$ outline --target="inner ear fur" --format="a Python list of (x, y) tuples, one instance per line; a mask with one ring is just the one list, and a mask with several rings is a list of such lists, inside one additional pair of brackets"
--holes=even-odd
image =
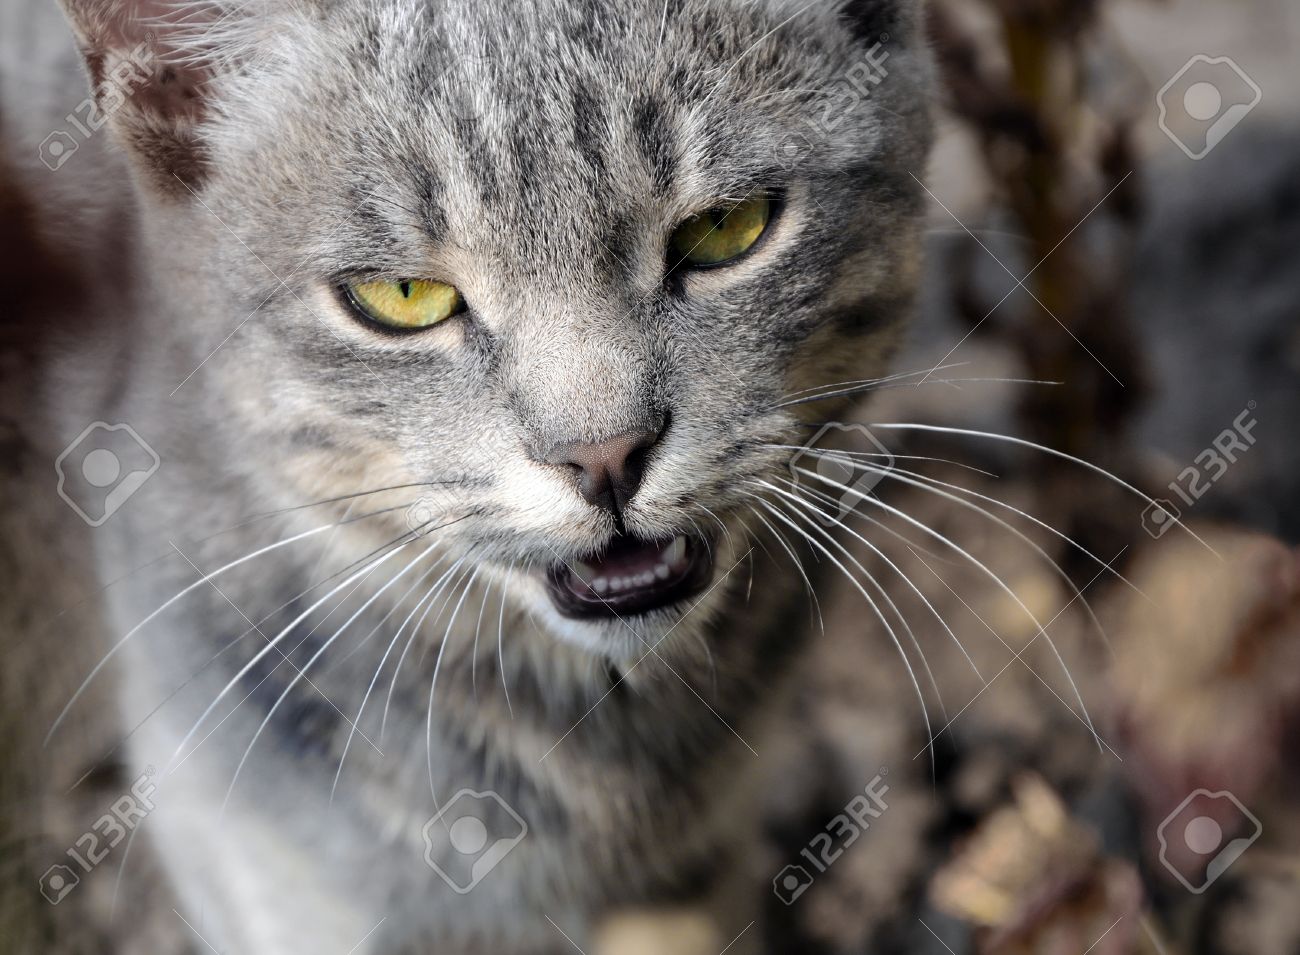
[(84, 61), (96, 109), (91, 123), (108, 124), (148, 183), (168, 195), (186, 195), (201, 185), (208, 164), (199, 132), (207, 107), (205, 100), (212, 75), (210, 63), (189, 41), (220, 16), (216, 7), (205, 3), (181, 3), (171, 0), (60, 0), (70, 23)]

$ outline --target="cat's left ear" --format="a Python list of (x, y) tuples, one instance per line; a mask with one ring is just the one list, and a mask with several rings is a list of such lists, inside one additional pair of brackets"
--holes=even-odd
[(199, 187), (207, 167), (199, 131), (207, 110), (213, 69), (208, 58), (195, 50), (192, 39), (219, 17), (213, 5), (172, 0), (59, 0), (71, 24), (87, 70), (99, 123), (107, 122), (147, 182), (167, 194), (181, 195)]

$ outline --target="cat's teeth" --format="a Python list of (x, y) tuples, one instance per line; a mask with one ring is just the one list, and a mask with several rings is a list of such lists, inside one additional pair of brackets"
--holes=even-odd
[(601, 596), (654, 587), (657, 583), (670, 580), (684, 572), (688, 565), (688, 544), (686, 536), (678, 536), (661, 549), (656, 560), (648, 565), (643, 563), (636, 569), (630, 569), (622, 575), (611, 575), (605, 567), (582, 561), (573, 561), (570, 566), (577, 583), (585, 584), (587, 590)]
[(671, 569), (680, 569), (685, 560), (686, 552), (686, 538), (679, 534), (661, 554), (661, 559)]

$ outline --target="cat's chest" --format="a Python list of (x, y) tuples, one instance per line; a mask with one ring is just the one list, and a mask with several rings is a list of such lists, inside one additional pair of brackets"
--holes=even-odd
[[(110, 602), (113, 632), (132, 634), (122, 650), (124, 724), (139, 727), (129, 745), (132, 763), (162, 770), (158, 816), (149, 826), (194, 908), (243, 912), (226, 937), (232, 950), (279, 951), (333, 950), (339, 937), (362, 934), (383, 918), (387, 933), (434, 938), (443, 927), (497, 933), (500, 910), (531, 898), (535, 912), (599, 908), (660, 891), (708, 866), (720, 839), (758, 812), (735, 810), (736, 793), (757, 793), (736, 771), (762, 743), (761, 715), (773, 706), (763, 692), (799, 642), (783, 625), (754, 626), (741, 609), (721, 618), (711, 640), (712, 670), (674, 656), (672, 644), (632, 666), (585, 669), (579, 678), (526, 664), (538, 626), (523, 613), (489, 615), (481, 593), (455, 577), (425, 602), (413, 584), (425, 570), (409, 550), (374, 568), (357, 547), (293, 554), (294, 543), (251, 560), (266, 539), (195, 546), (175, 539), (165, 573), (118, 588)], [(455, 822), (446, 811), (487, 805), (482, 843), (468, 853), (446, 836)], [(302, 948), (303, 930), (320, 933), (320, 947)], [(514, 926), (516, 932), (551, 931), (543, 923)], [(294, 898), (278, 901), (286, 885), (295, 886)]]

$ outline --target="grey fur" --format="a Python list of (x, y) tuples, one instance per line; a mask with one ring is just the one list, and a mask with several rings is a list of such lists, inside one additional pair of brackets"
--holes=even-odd
[[(895, 343), (915, 285), (919, 174), (929, 139), (919, 12), (913, 4), (708, 0), (472, 2), (262, 2), (232, 7), (214, 30), (211, 7), (124, 23), (100, 0), (65, 0), (94, 80), (149, 28), (170, 64), (112, 117), (113, 149), (102, 134), (58, 176), (64, 216), (81, 218), (94, 292), (49, 330), (30, 329), (44, 413), (22, 423), (23, 460), (48, 461), (91, 420), (128, 421), (160, 453), (162, 468), (103, 528), (85, 534), (90, 592), (160, 554), (164, 559), (110, 587), (85, 616), (75, 658), (93, 663), (149, 613), (208, 571), (292, 534), (389, 507), (331, 532), (329, 549), (293, 544), (213, 579), (131, 639), (60, 728), (69, 762), (32, 776), (49, 801), (165, 698), (120, 752), (127, 780), (147, 764), (162, 767), (208, 705), (221, 698), (160, 793), (122, 878), (128, 887), (161, 860), (160, 885), (108, 928), (101, 895), (86, 896), (80, 918), (48, 917), (66, 952), (103, 935), (122, 952), (180, 950), (195, 939), (172, 923), (171, 900), (216, 948), (254, 953), (346, 951), (373, 927), (361, 951), (562, 951), (551, 918), (580, 943), (603, 913), (624, 906), (721, 899), (752, 821), (746, 783), (810, 633), (791, 572), (764, 559), (742, 490), (745, 480), (785, 466), (765, 443), (800, 436), (795, 415), (825, 416), (827, 407), (772, 410), (776, 400), (800, 387), (879, 374)], [(613, 530), (609, 517), (583, 502), (565, 471), (534, 461), (530, 449), (627, 431), (652, 417), (671, 420), (625, 521), (640, 534), (677, 533), (722, 517), (717, 584), (691, 613), (676, 609), (607, 624), (569, 622), (550, 609), (533, 570), (591, 553)], [(429, 781), (442, 801), (461, 788), (496, 790), (529, 822), (529, 836), (468, 896), (453, 894), (422, 861), (421, 825), (436, 809)], [(334, 797), (330, 789), (360, 703), (395, 625), (381, 620), (426, 564), (394, 583), (329, 651), (323, 639), (430, 542), (459, 567), (401, 667), (383, 740), (378, 723), (393, 656), (359, 725)], [(664, 277), (666, 236), (691, 213), (758, 188), (783, 195), (782, 213), (754, 252), (725, 269)], [(340, 305), (334, 287), (355, 275), (443, 277), (464, 291), (470, 317), (399, 339), (363, 326)], [(419, 497), (446, 526), (405, 546), (327, 620), (328, 601), (282, 644), (294, 667), (270, 651), (225, 698), (218, 694), (265, 643), (308, 607), (322, 590), (291, 598), (407, 533), (404, 506)], [(885, 32), (889, 78), (791, 166), (781, 145), (824, 113), (826, 95)], [(9, 167), (21, 193), (53, 195), (30, 147), (59, 110), (19, 106), (20, 53), (12, 50), (3, 103)], [(35, 674), (49, 649), (45, 630), (20, 625), (15, 654)], [(88, 669), (47, 681), (38, 710), (51, 721)], [(116, 687), (116, 714), (85, 730), (106, 680)], [(55, 260), (74, 254), (83, 240), (44, 226)], [(728, 940), (751, 918), (742, 906), (717, 904)], [(216, 822), (241, 754), (269, 713), (269, 720)], [(296, 505), (398, 485), (403, 489), (296, 511)], [(499, 667), (492, 620), (503, 592), (505, 636)], [(284, 512), (209, 539), (251, 513)], [(378, 624), (379, 634), (353, 656), (346, 652)], [(26, 594), (36, 620), (47, 595)], [(437, 666), (429, 739), (424, 719)], [(320, 653), (307, 682), (294, 672)]]

